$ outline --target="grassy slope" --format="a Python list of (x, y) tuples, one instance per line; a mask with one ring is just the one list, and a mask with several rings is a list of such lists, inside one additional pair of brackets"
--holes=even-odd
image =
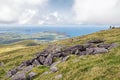
[[(48, 80), (52, 79), (54, 80), (55, 76), (59, 74), (63, 74), (63, 76), (62, 80), (118, 80), (120, 79), (119, 74), (120, 76), (120, 47), (113, 49), (109, 52), (110, 53), (104, 54), (95, 55), (79, 56), (71, 55), (71, 56), (68, 61), (60, 63), (58, 66), (59, 70), (58, 72), (49, 74), (47, 75), (39, 75), (43, 72), (49, 70), (48, 68), (43, 66), (41, 67), (37, 67), (33, 69), (33, 71), (39, 73), (34, 79), (35, 80)], [(24, 48), (18, 48), (15, 47), (17, 44), (11, 47), (17, 48), (15, 49), (11, 49), (11, 51), (1, 52), (0, 55), (0, 62), (4, 62), (5, 63), (4, 67), (0, 68), (0, 80), (5, 80), (6, 71), (7, 71), (12, 68), (13, 68), (18, 65), (23, 61), (31, 58), (34, 57), (35, 53), (43, 49), (48, 45), (42, 45), (38, 46), (28, 47), (24, 46)], [(106, 40), (109, 43), (116, 42), (120, 44), (120, 29), (111, 29), (113, 30), (102, 31), (87, 35), (81, 37), (77, 37), (72, 39), (68, 39), (60, 41), (58, 41), (50, 44), (58, 43), (56, 44), (64, 44), (68, 46), (85, 43), (87, 41), (90, 39), (98, 38), (102, 38)], [(4, 46), (0, 48), (2, 48), (6, 49), (6, 47)]]

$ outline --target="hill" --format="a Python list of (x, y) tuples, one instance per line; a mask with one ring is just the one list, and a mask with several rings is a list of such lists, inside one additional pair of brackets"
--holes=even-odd
[(28, 40), (33, 40), (35, 42), (40, 43), (38, 44), (42, 43), (46, 43), (54, 41), (68, 38), (68, 36), (64, 33), (54, 32), (50, 31), (52, 32), (45, 31), (44, 32), (34, 33), (31, 34), (19, 33), (8, 32), (0, 33), (0, 44), (8, 44), (21, 41)]
[[(32, 79), (35, 80), (54, 80), (60, 77), (61, 80), (118, 80), (120, 79), (119, 74), (120, 76), (120, 45), (119, 47), (112, 49), (107, 53), (106, 54), (88, 55), (82, 56), (70, 55), (70, 56), (67, 61), (59, 63), (57, 66), (59, 70), (57, 72), (53, 73), (48, 73), (42, 74), (45, 72), (49, 72), (49, 67), (43, 66), (34, 67), (32, 70), (32, 72), (34, 72), (38, 74)], [(0, 62), (4, 64), (0, 66), (0, 80), (5, 80), (5, 79), (9, 80), (11, 78), (7, 78), (6, 75), (8, 71), (20, 65), (23, 61), (31, 59), (34, 57), (35, 57), (36, 53), (41, 51), (46, 48), (47, 48), (48, 45), (63, 45), (66, 47), (81, 44), (83, 44), (90, 40), (95, 39), (102, 39), (106, 40), (107, 43), (116, 43), (120, 44), (120, 29), (111, 29), (109, 30), (105, 30), (97, 32), (92, 34), (86, 35), (80, 37), (76, 37), (68, 39), (58, 41), (49, 43), (48, 44), (44, 44), (33, 46), (27, 46), (23, 44), (20, 45), (20, 43), (12, 44), (10, 45), (0, 46)], [(57, 58), (56, 61), (58, 61)]]

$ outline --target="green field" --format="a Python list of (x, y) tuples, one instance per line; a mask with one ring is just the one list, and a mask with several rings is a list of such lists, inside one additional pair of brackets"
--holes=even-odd
[[(35, 76), (33, 80), (55, 80), (55, 76), (61, 74), (62, 74), (63, 77), (59, 80), (120, 80), (120, 46), (116, 48), (111, 50), (107, 53), (105, 54), (89, 55), (85, 56), (81, 56), (71, 55), (69, 59), (65, 62), (62, 62), (57, 65), (58, 69), (59, 69), (57, 72), (44, 75), (40, 75), (44, 72), (47, 71), (49, 71), (49, 68), (44, 66), (36, 67), (31, 71), (33, 71), (37, 73), (38, 75)], [(20, 65), (20, 63), (26, 60), (33, 58), (37, 52), (39, 52), (46, 48), (49, 44), (57, 44), (57, 45), (61, 44), (66, 46), (70, 46), (80, 44), (82, 44), (92, 39), (105, 39), (107, 43), (114, 43), (112, 42), (119, 43), (120, 45), (120, 29), (112, 29), (108, 30), (105, 30), (101, 31), (91, 34), (83, 36), (77, 37), (72, 38), (58, 41), (49, 43), (48, 44), (44, 44), (33, 46), (28, 46), (26, 45), (32, 43), (32, 41), (27, 41), (19, 42), (7, 45), (0, 45), (0, 62), (3, 62), (4, 64), (4, 65), (0, 67), (0, 80), (8, 80), (10, 79), (6, 78), (6, 72), (7, 72), (11, 69), (19, 65)]]

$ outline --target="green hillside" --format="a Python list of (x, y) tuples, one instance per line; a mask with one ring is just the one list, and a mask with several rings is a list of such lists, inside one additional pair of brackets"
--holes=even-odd
[[(56, 76), (61, 75), (63, 76), (59, 79), (62, 80), (120, 80), (120, 46), (118, 47), (113, 49), (108, 52), (109, 53), (104, 54), (90, 55), (82, 56), (70, 55), (70, 56), (67, 61), (59, 63), (57, 66), (59, 70), (56, 72), (54, 73), (42, 74), (47, 71), (49, 72), (49, 67), (42, 66), (36, 67), (31, 70), (36, 73), (37, 73), (33, 80), (58, 80), (56, 77)], [(35, 55), (36, 53), (41, 51), (47, 47), (49, 45), (65, 45), (66, 47), (69, 46), (86, 43), (88, 40), (95, 39), (102, 39), (106, 40), (107, 43), (115, 43), (113, 42), (120, 44), (120, 29), (112, 29), (108, 30), (105, 30), (101, 31), (91, 34), (79, 37), (75, 37), (70, 39), (67, 39), (49, 43), (48, 44), (44, 44), (33, 46), (28, 46), (24, 43), (27, 43), (27, 40), (26, 42), (16, 43), (8, 45), (1, 45), (0, 48), (0, 63), (2, 63), (4, 64), (0, 66), (0, 80), (10, 80), (10, 78), (7, 78), (6, 75), (9, 70), (21, 64), (21, 62), (25, 61), (26, 60), (31, 59), (36, 56)], [(56, 61), (58, 61), (57, 58)]]
[(19, 33), (14, 33), (10, 32), (0, 33), (0, 44), (8, 44), (21, 41), (28, 40), (32, 40), (39, 43), (46, 43), (59, 40), (68, 38), (68, 36), (66, 34), (57, 32), (50, 32), (47, 31), (43, 32), (29, 34)]

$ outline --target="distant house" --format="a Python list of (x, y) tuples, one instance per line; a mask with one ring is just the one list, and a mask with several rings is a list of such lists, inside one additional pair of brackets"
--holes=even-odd
[(111, 26), (108, 28), (113, 29), (120, 29), (120, 27), (116, 26)]

